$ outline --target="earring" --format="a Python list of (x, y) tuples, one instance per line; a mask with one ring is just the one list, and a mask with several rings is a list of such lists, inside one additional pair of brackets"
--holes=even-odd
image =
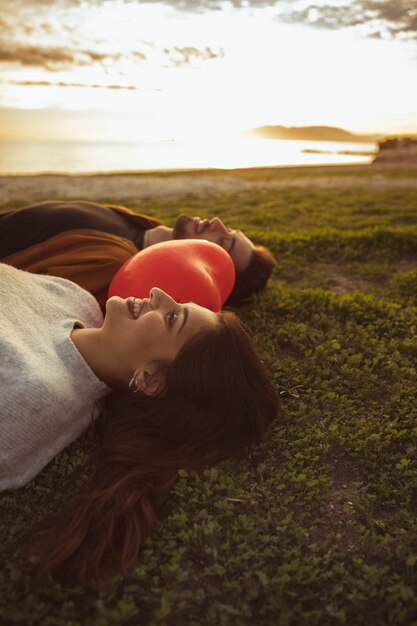
[(133, 393), (138, 393), (140, 390), (136, 382), (135, 376), (133, 376), (130, 381), (129, 383), (128, 390)]

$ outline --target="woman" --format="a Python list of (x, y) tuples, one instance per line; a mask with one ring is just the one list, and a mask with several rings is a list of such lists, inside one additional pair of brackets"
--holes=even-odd
[(56, 571), (84, 582), (96, 582), (110, 578), (117, 571), (125, 571), (136, 557), (144, 540), (154, 527), (157, 507), (163, 496), (174, 483), (179, 469), (200, 470), (236, 454), (246, 446), (260, 441), (277, 412), (277, 396), (240, 321), (230, 311), (216, 314), (191, 303), (181, 305), (155, 287), (145, 300), (110, 298), (104, 323), (95, 297), (65, 279), (30, 274), (0, 263), (0, 302), (1, 382), (4, 398), (0, 413), (2, 428), (0, 434), (0, 484), (2, 489), (18, 488), (31, 480), (50, 459), (78, 436), (89, 425), (92, 405), (96, 408), (97, 450), (91, 463), (89, 481), (75, 502), (66, 510), (37, 526), (44, 532), (36, 544), (43, 558), (38, 575)]

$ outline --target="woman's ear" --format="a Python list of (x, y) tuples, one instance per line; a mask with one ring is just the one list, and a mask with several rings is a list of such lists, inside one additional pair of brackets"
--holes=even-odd
[(157, 371), (152, 374), (148, 371), (141, 369), (137, 369), (134, 374), (134, 378), (135, 384), (137, 389), (143, 393), (149, 396), (156, 396), (161, 395), (165, 388), (165, 377), (163, 372)]

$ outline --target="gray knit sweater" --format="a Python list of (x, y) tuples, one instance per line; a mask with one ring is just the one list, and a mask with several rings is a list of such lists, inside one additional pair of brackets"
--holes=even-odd
[(111, 390), (98, 379), (76, 348), (70, 337), (74, 325), (81, 327), (100, 327), (103, 319), (99, 306), (93, 296), (77, 285), (65, 279), (27, 273), (0, 262), (0, 490), (19, 488), (27, 483), (57, 454), (78, 437), (92, 422), (92, 410), (95, 401)]

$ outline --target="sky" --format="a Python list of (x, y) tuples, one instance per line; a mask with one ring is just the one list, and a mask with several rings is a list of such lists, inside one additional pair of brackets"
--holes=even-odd
[(287, 126), (326, 125), (341, 127), (357, 133), (417, 134), (417, 4), (415, 0), (279, 0), (275, 2), (264, 0), (172, 0), (168, 2), (147, 0), (0, 0), (0, 139), (64, 139), (114, 141), (188, 140), (228, 135), (233, 136), (256, 126), (277, 124)]

